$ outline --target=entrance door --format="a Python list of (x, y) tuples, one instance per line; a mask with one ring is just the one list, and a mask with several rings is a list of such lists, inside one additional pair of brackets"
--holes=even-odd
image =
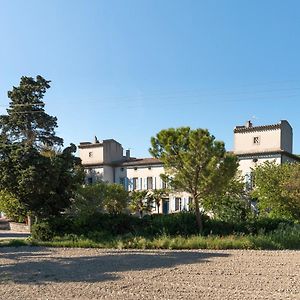
[(169, 199), (163, 199), (163, 214), (168, 214), (169, 212)]

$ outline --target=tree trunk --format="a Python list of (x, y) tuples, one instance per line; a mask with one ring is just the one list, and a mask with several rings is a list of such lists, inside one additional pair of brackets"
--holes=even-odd
[(199, 202), (197, 198), (194, 197), (195, 209), (196, 220), (199, 232), (202, 236), (203, 232), (203, 225), (202, 214), (200, 212), (199, 206)]
[(158, 213), (159, 214), (160, 203), (157, 203)]

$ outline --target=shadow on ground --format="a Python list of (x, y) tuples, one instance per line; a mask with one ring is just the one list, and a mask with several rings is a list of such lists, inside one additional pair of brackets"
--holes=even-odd
[(19, 233), (7, 231), (0, 231), (0, 240), (15, 239), (24, 239), (29, 237), (31, 235), (28, 233)]
[(32, 284), (52, 282), (96, 282), (110, 280), (116, 280), (121, 277), (117, 273), (128, 271), (140, 271), (161, 268), (173, 268), (179, 265), (205, 262), (214, 257), (226, 257), (230, 254), (216, 252), (178, 251), (100, 251), (98, 255), (89, 256), (87, 251), (78, 249), (78, 253), (76, 257), (66, 257), (69, 250), (37, 247), (22, 247), (12, 248), (9, 247), (0, 249), (0, 283), (13, 282), (24, 284)]

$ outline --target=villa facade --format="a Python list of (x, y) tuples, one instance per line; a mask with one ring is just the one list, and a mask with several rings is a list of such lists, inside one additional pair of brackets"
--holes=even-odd
[[(94, 142), (82, 142), (79, 146), (79, 152), (86, 175), (86, 184), (94, 183), (100, 180), (105, 182), (122, 184), (126, 190), (130, 191), (137, 190), (152, 190), (165, 188), (165, 184), (159, 176), (164, 173), (164, 168), (163, 164), (160, 160), (153, 158), (135, 158), (130, 156), (130, 151), (126, 150), (125, 155), (121, 144), (113, 139), (99, 141), (96, 137)], [(273, 161), (279, 164), (289, 162), (300, 162), (300, 157), (292, 154), (293, 144), (293, 133), (292, 128), (287, 121), (281, 121), (277, 124), (260, 126), (255, 126), (249, 121), (243, 126), (236, 126), (234, 129), (234, 153), (239, 157), (239, 168), (247, 184), (251, 185), (253, 169), (258, 165), (266, 161)], [(160, 208), (160, 212), (167, 213), (172, 213), (184, 210), (189, 210), (189, 203), (191, 203), (191, 199), (188, 193), (174, 193), (165, 198), (162, 202)], [(156, 207), (153, 212), (158, 212)]]

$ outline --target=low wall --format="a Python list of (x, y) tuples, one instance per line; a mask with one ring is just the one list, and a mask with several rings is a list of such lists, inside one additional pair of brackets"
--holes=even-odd
[(29, 233), (30, 231), (30, 230), (29, 226), (22, 223), (10, 222), (9, 221), (10, 230), (16, 232), (24, 232)]

